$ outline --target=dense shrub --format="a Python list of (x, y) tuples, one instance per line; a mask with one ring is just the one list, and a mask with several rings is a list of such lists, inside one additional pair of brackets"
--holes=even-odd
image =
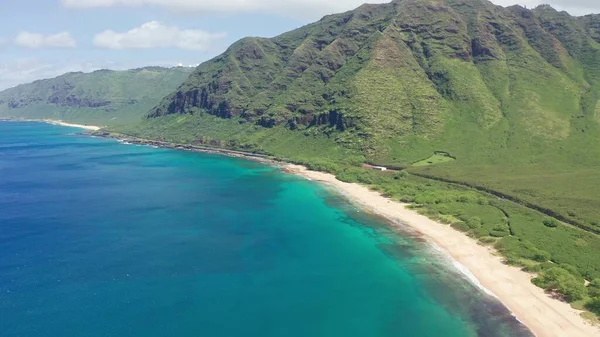
[(489, 235), (489, 231), (487, 229), (483, 228), (476, 228), (471, 231), (474, 237), (479, 238), (484, 237)]
[(596, 315), (600, 315), (600, 297), (594, 297), (585, 304), (585, 308), (590, 311), (596, 314)]
[[(360, 183), (364, 184), (369, 185), (375, 184), (377, 181), (375, 176), (370, 172), (363, 169), (357, 168), (347, 168), (336, 173), (336, 178), (344, 182), (355, 183)], [(389, 196), (393, 195), (394, 190), (390, 191), (388, 186), (384, 186), (384, 189)]]
[(482, 237), (478, 240), (482, 243), (485, 244), (491, 244), (497, 242), (497, 239), (492, 237)]
[[(563, 263), (559, 264), (557, 266), (567, 271), (571, 274), (578, 278), (583, 279), (583, 277), (582, 275), (577, 268), (569, 264)], [(549, 269), (556, 266), (557, 265), (552, 263), (551, 263), (544, 264), (547, 266), (546, 269)]]
[[(465, 217), (466, 215), (466, 211), (463, 209), (455, 209), (453, 215), (458, 218)], [(466, 219), (461, 219), (464, 221), (466, 221)]]
[(436, 204), (435, 209), (442, 214), (451, 214), (450, 207), (446, 204), (440, 204), (442, 205), (437, 205)]
[(462, 222), (457, 222), (453, 224), (452, 223), (452, 227), (460, 231), (465, 232), (469, 231), (471, 228), (465, 223), (461, 221)]
[(426, 207), (422, 207), (417, 209), (417, 212), (422, 215), (426, 216), (432, 219), (436, 219), (439, 218), (440, 214), (435, 210)]
[(506, 236), (499, 241), (496, 245), (496, 248), (500, 251), (510, 255), (540, 262), (544, 262), (548, 261), (551, 257), (549, 253), (539, 249), (529, 241), (520, 239), (516, 237), (510, 236)]
[(547, 270), (556, 267), (556, 265), (554, 263), (547, 261), (539, 264), (542, 269), (543, 270)]
[(533, 265), (529, 265), (523, 268), (523, 270), (532, 273), (538, 273), (542, 271), (543, 269), (541, 265), (542, 264), (531, 264)]
[(495, 230), (489, 231), (489, 232), (491, 236), (499, 238), (501, 238), (511, 235), (508, 232), (494, 229)]
[(408, 173), (407, 172), (403, 170), (395, 174), (393, 179), (396, 180), (400, 180), (404, 179), (408, 177)]
[(339, 170), (339, 166), (337, 164), (327, 161), (315, 160), (311, 160), (313, 161), (302, 161), (298, 163), (305, 165), (309, 170), (320, 171), (322, 171), (330, 173), (335, 173)]
[(547, 252), (542, 250), (538, 250), (534, 255), (532, 259), (535, 261), (540, 262), (544, 262), (549, 261), (551, 257), (550, 253)]
[(551, 218), (548, 218), (544, 220), (543, 223), (546, 227), (554, 228), (558, 226), (559, 222), (555, 219)]
[(534, 278), (531, 282), (549, 291), (556, 291), (563, 295), (565, 300), (569, 302), (577, 301), (586, 297), (587, 290), (584, 284), (583, 280), (577, 278), (566, 270), (559, 267), (554, 267), (545, 271), (542, 276)]
[(590, 297), (600, 297), (600, 278), (595, 278), (597, 279), (592, 280), (588, 286), (588, 293)]
[(453, 217), (454, 216), (441, 214), (437, 219), (440, 222), (446, 224), (451, 224), (459, 222)]
[(466, 223), (469, 227), (469, 228), (473, 229), (480, 228), (482, 223), (481, 219), (478, 217), (472, 217), (468, 219)]

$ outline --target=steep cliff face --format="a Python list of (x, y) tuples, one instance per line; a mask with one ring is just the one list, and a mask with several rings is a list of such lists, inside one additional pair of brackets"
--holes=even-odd
[(51, 79), (41, 80), (28, 84), (22, 85), (0, 92), (0, 117), (47, 118), (61, 119), (80, 122), (108, 124), (131, 122), (135, 121), (142, 117), (143, 113), (158, 103), (161, 98), (183, 82), (193, 70), (184, 67), (174, 68), (148, 67), (133, 70), (123, 71), (99, 70), (92, 73), (70, 73)]
[(323, 97), (325, 84), (329, 83), (337, 72), (356, 55), (360, 49), (370, 44), (374, 33), (383, 30), (390, 21), (395, 11), (395, 5), (383, 5), (379, 6), (365, 5), (353, 12), (326, 17), (319, 22), (272, 39), (246, 38), (234, 44), (222, 55), (200, 66), (186, 83), (170, 97), (165, 99), (150, 115), (155, 116), (202, 109), (212, 114), (224, 117), (238, 116), (259, 121), (264, 117), (273, 119), (274, 123), (281, 123), (294, 116), (301, 117), (302, 121), (310, 124), (316, 118), (314, 113), (320, 113), (333, 97)]
[(587, 15), (583, 17), (579, 18), (579, 20), (584, 27), (587, 33), (591, 37), (596, 41), (600, 43), (600, 14), (590, 14), (592, 15)]

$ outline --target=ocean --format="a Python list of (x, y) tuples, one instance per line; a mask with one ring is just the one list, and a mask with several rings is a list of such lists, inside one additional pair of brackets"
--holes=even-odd
[(320, 185), (255, 162), (221, 156), (121, 144), (117, 141), (79, 135), (79, 129), (30, 122), (0, 122), (0, 335), (4, 337), (55, 336), (104, 336), (293, 337), (476, 336), (495, 337), (532, 336), (498, 301), (481, 290), (453, 266), (451, 261), (412, 231), (393, 228), (383, 220), (361, 211), (342, 197)]

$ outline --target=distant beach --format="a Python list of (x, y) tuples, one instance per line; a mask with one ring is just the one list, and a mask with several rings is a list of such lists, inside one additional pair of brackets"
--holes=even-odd
[(58, 125), (62, 126), (79, 128), (88, 130), (93, 131), (97, 131), (103, 128), (101, 127), (92, 125), (82, 124), (78, 124), (65, 122), (61, 120), (45, 119), (37, 119), (15, 118), (5, 118), (1, 117), (0, 121), (17, 122), (40, 122), (54, 125)]
[(58, 125), (63, 126), (80, 128), (88, 130), (96, 131), (101, 129), (101, 127), (91, 125), (79, 124), (69, 123), (58, 120), (42, 119), (44, 120), (39, 120), (41, 121), (50, 124)]
[(408, 208), (406, 204), (395, 202), (364, 186), (339, 181), (332, 174), (307, 170), (304, 166), (286, 165), (283, 170), (333, 187), (347, 197), (372, 212), (385, 217), (393, 224), (409, 226), (421, 233), (433, 243), (446, 252), (458, 263), (457, 267), (487, 292), (498, 298), (512, 313), (538, 337), (581, 337), (600, 336), (600, 329), (589, 324), (580, 316), (580, 312), (572, 308), (569, 304), (552, 298), (541, 289), (531, 283), (532, 275), (503, 263), (502, 258), (494, 253), (493, 249), (480, 245), (474, 240), (447, 225), (436, 222)]

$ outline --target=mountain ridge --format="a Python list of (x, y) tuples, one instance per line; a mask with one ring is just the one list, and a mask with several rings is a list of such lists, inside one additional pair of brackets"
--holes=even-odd
[(158, 102), (159, 98), (165, 95), (174, 87), (183, 82), (191, 72), (190, 68), (177, 67), (169, 68), (151, 66), (127, 70), (116, 70), (102, 69), (87, 73), (81, 72), (70, 72), (54, 78), (36, 80), (31, 83), (19, 85), (0, 92), (0, 117), (18, 117), (36, 119), (55, 119), (90, 124), (107, 125), (137, 122), (142, 117), (143, 113)]
[[(491, 13), (500, 8), (486, 1), (401, 1), (380, 5), (364, 5), (353, 11), (324, 17), (321, 21), (278, 36), (271, 39), (255, 38), (245, 38), (235, 43), (222, 55), (200, 66), (195, 74), (199, 76), (210, 72), (209, 66), (225, 62), (228, 73), (235, 88), (227, 88), (228, 82), (215, 82), (187, 90), (185, 86), (194, 80), (190, 79), (173, 95), (169, 96), (148, 115), (154, 117), (176, 112), (204, 110), (216, 116), (229, 117), (241, 115), (245, 118), (267, 127), (287, 123), (293, 125), (312, 125), (328, 120), (327, 113), (335, 110), (340, 106), (334, 102), (336, 92), (329, 83), (341, 68), (353, 59), (343, 59), (343, 54), (356, 56), (360, 49), (374, 47), (367, 44), (370, 39), (377, 39), (376, 34), (384, 34), (386, 38), (400, 38), (385, 33), (381, 21), (391, 26), (390, 10), (404, 22), (426, 19), (415, 14), (424, 9), (435, 12), (444, 12), (446, 7), (438, 4), (449, 3), (457, 7), (457, 11), (445, 11), (445, 23), (453, 21), (454, 25), (445, 29), (455, 34), (421, 34), (431, 41), (426, 47), (430, 50), (435, 49), (451, 59), (461, 59), (469, 62), (471, 58), (497, 57), (503, 53), (498, 46), (485, 46), (487, 29), (472, 39), (468, 38), (467, 29), (472, 31), (478, 27), (462, 25), (457, 14), (467, 4), (473, 3), (484, 6), (484, 10)], [(311, 92), (313, 99), (305, 102), (287, 99), (286, 95), (277, 93), (279, 87), (286, 90), (299, 89), (293, 85), (299, 82), (305, 87), (321, 79), (330, 91), (321, 89), (318, 96)], [(376, 21), (362, 28), (362, 35), (357, 40), (362, 45), (352, 45), (357, 41), (327, 38), (323, 33), (334, 35), (331, 30), (332, 23), (341, 25), (339, 35), (347, 34), (352, 28), (348, 24), (365, 18)], [(423, 68), (428, 68), (426, 53), (418, 44), (405, 37), (403, 42), (409, 46), (415, 58)], [(331, 31), (319, 32), (311, 35), (306, 31), (302, 44), (285, 43), (292, 35), (328, 24)], [(552, 50), (542, 51), (543, 46), (533, 45), (535, 49), (553, 65), (560, 66), (560, 51)], [(435, 83), (435, 73), (427, 72), (439, 93), (449, 95), (454, 94), (443, 89), (443, 83)], [(403, 23), (399, 27), (402, 33), (417, 31), (423, 27)], [(278, 70), (284, 61), (284, 75), (274, 77), (273, 72)], [(485, 105), (483, 110), (498, 115), (498, 109)], [(516, 12), (516, 8), (529, 13), (534, 13), (521, 7), (514, 6), (505, 10)], [(240, 61), (243, 66), (252, 66), (252, 71), (241, 72)], [(399, 13), (397, 7), (401, 7), (411, 15)], [(545, 36), (548, 42), (555, 43), (555, 37)], [(433, 32), (439, 31), (443, 27), (434, 27)], [(351, 31), (360, 35), (361, 29)], [(271, 86), (266, 86), (266, 81), (272, 81)], [(291, 54), (286, 49), (295, 48)], [(306, 77), (313, 77), (306, 81), (302, 81)], [(248, 78), (250, 72), (255, 78)], [(239, 91), (245, 91), (241, 98)], [(488, 100), (494, 102), (497, 97)]]

